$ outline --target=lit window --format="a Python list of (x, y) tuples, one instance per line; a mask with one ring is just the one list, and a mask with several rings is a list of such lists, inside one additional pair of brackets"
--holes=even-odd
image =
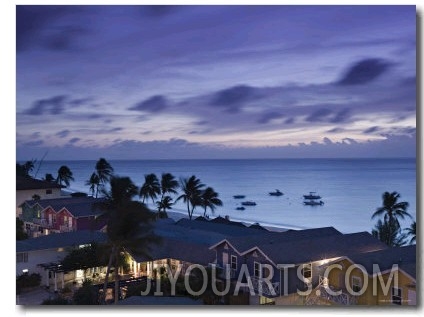
[(393, 287), (392, 290), (392, 303), (397, 305), (401, 305), (402, 299), (402, 290), (399, 288)]
[(237, 257), (233, 255), (231, 255), (231, 269), (236, 270), (237, 270)]

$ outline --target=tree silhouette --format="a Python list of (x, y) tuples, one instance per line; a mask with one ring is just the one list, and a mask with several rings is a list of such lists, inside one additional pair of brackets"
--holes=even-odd
[(402, 246), (406, 244), (406, 235), (401, 232), (401, 229), (397, 223), (393, 221), (392, 222), (386, 221), (382, 221), (380, 218), (372, 231), (372, 235), (378, 239), (382, 242), (391, 247), (395, 247)]
[(154, 201), (160, 193), (161, 192), (160, 185), (159, 181), (155, 174), (151, 173), (153, 174), (146, 174), (145, 177), (145, 181), (140, 190), (140, 191), (139, 195), (142, 200), (143, 204), (147, 198), (151, 198), (153, 204), (155, 203)]
[(161, 202), (166, 194), (177, 194), (177, 190), (175, 190), (179, 187), (179, 183), (171, 173), (163, 173), (161, 177), (160, 187), (161, 193)]
[(410, 226), (410, 227), (405, 229), (406, 232), (408, 237), (410, 237), (409, 244), (414, 244), (416, 241), (416, 221), (414, 221)]
[(382, 197), (383, 201), (383, 206), (378, 208), (377, 209), (372, 216), (372, 219), (379, 216), (384, 216), (384, 220), (390, 222), (395, 222), (399, 224), (398, 218), (404, 219), (405, 216), (410, 217), (412, 216), (406, 211), (409, 205), (409, 202), (398, 202), (399, 197), (400, 199), (400, 194), (395, 191), (391, 193), (387, 192), (383, 193)]
[(201, 194), (200, 200), (200, 204), (204, 209), (204, 215), (202, 216), (206, 217), (207, 209), (209, 207), (213, 215), (215, 209), (217, 206), (221, 206), (223, 205), (222, 201), (218, 198), (218, 195), (212, 187), (207, 187)]
[(181, 189), (183, 193), (175, 200), (177, 201), (181, 199), (185, 202), (187, 206), (187, 210), (189, 218), (191, 221), (195, 207), (200, 205), (201, 201), (201, 195), (204, 185), (194, 174), (189, 178), (181, 179), (180, 184)]
[(159, 218), (168, 218), (167, 212), (167, 209), (172, 209), (173, 201), (172, 203), (172, 198), (169, 196), (166, 196), (162, 197), (161, 201), (156, 202), (156, 204), (158, 208), (158, 214)]
[(380, 234), (385, 237), (383, 240), (389, 245), (395, 243), (394, 237), (399, 234), (400, 226), (398, 218), (404, 219), (406, 216), (411, 218), (411, 215), (406, 211), (409, 205), (409, 202), (398, 202), (399, 197), (400, 199), (400, 194), (395, 191), (391, 193), (389, 192), (384, 192), (382, 196), (383, 205), (376, 210), (373, 214), (371, 218), (379, 217), (383, 216), (384, 221), (385, 222), (381, 224), (377, 223), (376, 228), (378, 233), (380, 229), (384, 231)]
[(89, 189), (90, 192), (92, 196), (98, 197), (98, 194), (100, 182), (99, 176), (94, 172), (93, 172), (89, 179), (85, 184), (90, 186)]
[(144, 204), (132, 200), (138, 191), (136, 187), (129, 177), (122, 177), (112, 176), (110, 179), (110, 191), (102, 190), (107, 202), (98, 203), (103, 212), (102, 218), (107, 220), (107, 230), (108, 242), (111, 249), (103, 289), (103, 297), (106, 293), (107, 285), (111, 267), (114, 267), (115, 283), (115, 304), (118, 300), (119, 286), (119, 277), (118, 273), (119, 261), (119, 256), (121, 252), (127, 251), (150, 258), (149, 252), (151, 243), (160, 243), (160, 238), (153, 233), (152, 221), (154, 221), (156, 214), (147, 209)]
[(58, 175), (56, 179), (57, 183), (61, 185), (65, 184), (67, 188), (70, 184), (70, 181), (74, 181), (73, 175), (68, 166), (63, 165), (59, 168), (58, 173)]

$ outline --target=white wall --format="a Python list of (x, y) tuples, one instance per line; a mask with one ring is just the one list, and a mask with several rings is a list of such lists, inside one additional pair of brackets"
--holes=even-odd
[(28, 262), (24, 262), (16, 263), (16, 275), (21, 275), (23, 272), (23, 270), (28, 270), (28, 274), (37, 273), (41, 274), (42, 278), (42, 285), (46, 285), (47, 279), (46, 274), (43, 268), (36, 266), (39, 264), (52, 262), (56, 262), (62, 260), (68, 253), (61, 249), (51, 249), (47, 250), (43, 250), (33, 251), (28, 252)]
[(50, 194), (46, 194), (46, 189), (41, 189), (21, 190), (17, 190), (16, 193), (16, 214), (17, 218), (22, 212), (22, 210), (19, 206), (25, 201), (28, 200), (32, 200), (32, 195), (37, 194), (42, 199), (46, 199), (61, 198), (61, 189), (59, 188), (52, 188), (52, 193)]

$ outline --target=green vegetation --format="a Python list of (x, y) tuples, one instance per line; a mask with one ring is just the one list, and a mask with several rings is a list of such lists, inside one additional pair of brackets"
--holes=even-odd
[(25, 273), (16, 277), (16, 290), (19, 295), (21, 291), (26, 288), (35, 287), (40, 285), (41, 281), (41, 275), (37, 273), (35, 273), (29, 274)]
[(27, 161), (23, 164), (16, 163), (16, 174), (17, 176), (32, 177), (30, 174), (33, 170), (35, 166), (36, 160), (32, 159), (34, 160), (28, 161)]
[(24, 222), (17, 217), (16, 218), (16, 240), (23, 240), (28, 238), (28, 236), (24, 229)]
[(96, 163), (95, 168), (95, 172), (92, 173), (89, 179), (85, 184), (91, 187), (89, 189), (92, 196), (98, 197), (98, 193), (103, 189), (105, 185), (110, 179), (113, 175), (114, 170), (110, 163), (104, 158), (100, 158)]
[[(137, 188), (129, 177), (121, 177), (113, 176), (110, 180), (110, 192), (103, 191), (107, 201), (99, 205), (104, 212), (103, 216), (107, 218), (107, 232), (110, 249), (109, 259), (104, 283), (103, 294), (106, 294), (107, 285), (110, 272), (112, 267), (114, 268), (115, 286), (115, 290), (114, 294), (115, 300), (115, 304), (118, 300), (119, 288), (119, 277), (118, 273), (119, 263), (119, 256), (123, 251), (128, 250), (135, 254), (143, 255), (150, 259), (148, 251), (150, 245), (154, 243), (159, 243), (161, 239), (153, 233), (152, 221), (156, 218), (156, 215), (145, 207), (145, 205), (132, 199), (138, 192)], [(105, 301), (103, 297), (102, 303)]]
[(372, 231), (373, 236), (374, 236), (389, 246), (401, 246), (406, 244), (407, 236), (410, 235), (410, 243), (415, 242), (415, 227), (413, 223), (407, 234), (403, 233), (398, 219), (405, 219), (405, 217), (411, 218), (411, 216), (407, 211), (409, 204), (408, 202), (399, 202), (400, 194), (396, 192), (384, 192), (382, 196), (383, 204), (382, 206), (376, 209), (371, 218), (382, 217), (383, 220), (379, 219)]
[(69, 167), (62, 165), (58, 170), (58, 174), (56, 180), (57, 183), (61, 185), (65, 184), (66, 187), (69, 187), (70, 183), (70, 181), (74, 181), (73, 174)]
[(73, 298), (73, 304), (78, 305), (98, 305), (99, 303), (99, 298), (97, 288), (93, 286), (92, 281), (88, 279), (86, 279), (85, 281), (84, 279), (82, 286), (74, 293)]
[(182, 179), (180, 185), (183, 193), (175, 200), (177, 201), (181, 199), (187, 204), (187, 210), (190, 221), (194, 211), (196, 207), (200, 205), (202, 191), (205, 186), (194, 174), (190, 178)]

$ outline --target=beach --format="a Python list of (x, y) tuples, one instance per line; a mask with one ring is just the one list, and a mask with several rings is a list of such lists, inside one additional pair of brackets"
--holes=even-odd
[[(296, 159), (200, 160), (110, 160), (116, 176), (129, 176), (138, 187), (142, 186), (145, 174), (154, 173), (159, 179), (162, 173), (171, 173), (178, 180), (195, 175), (206, 186), (211, 186), (218, 194), (223, 203), (223, 207), (217, 207), (213, 213), (208, 209), (207, 213), (211, 218), (219, 216), (223, 217), (227, 215), (233, 220), (249, 223), (258, 223), (263, 226), (292, 229), (302, 229), (331, 226), (344, 233), (366, 231), (370, 232), (376, 221), (371, 219), (371, 215), (382, 203), (382, 195), (385, 191), (401, 193), (401, 200), (409, 203), (408, 212), (416, 219), (416, 168), (415, 159)], [(94, 171), (96, 161), (43, 161), (37, 172), (37, 177), (41, 178), (47, 173), (55, 173), (62, 164), (68, 166), (73, 173), (74, 180), (67, 190), (89, 193), (89, 188), (85, 183)], [(305, 206), (303, 196), (313, 190), (322, 197), (323, 205)], [(187, 209), (183, 201), (180, 200), (173, 205), (171, 211), (187, 216)], [(244, 210), (238, 210), (242, 201), (255, 201), (256, 206), (246, 206)], [(195, 208), (193, 217), (203, 215), (203, 208)], [(411, 219), (400, 220), (403, 227), (409, 227)], [(282, 196), (269, 196), (277, 189), (281, 190)], [(148, 199), (148, 205), (156, 211), (156, 206)], [(233, 195), (244, 195), (245, 199), (235, 199)], [(173, 202), (182, 193), (172, 195)]]

